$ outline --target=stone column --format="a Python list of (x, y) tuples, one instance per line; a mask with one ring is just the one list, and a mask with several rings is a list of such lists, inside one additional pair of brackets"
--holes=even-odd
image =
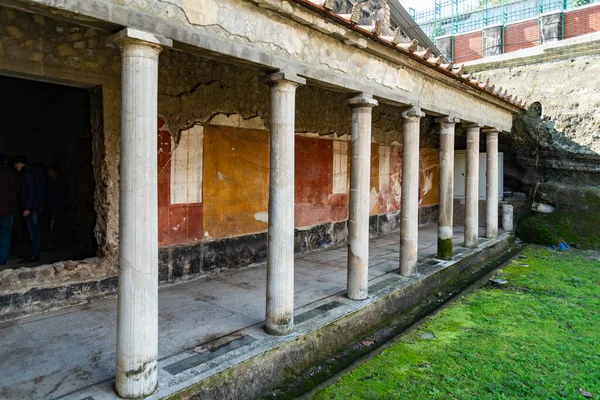
[(404, 118), (403, 129), (401, 205), (400, 242), (400, 273), (405, 276), (412, 276), (416, 271), (418, 255), (418, 219), (419, 175), (419, 141), (420, 119), (426, 115), (418, 108), (414, 107), (402, 113)]
[(498, 231), (498, 130), (490, 130), (486, 132), (486, 207), (486, 238), (496, 238)]
[(513, 206), (509, 204), (503, 204), (502, 207), (502, 229), (507, 232), (509, 232), (513, 230)]
[(455, 124), (459, 122), (458, 118), (448, 117), (444, 117), (436, 119), (440, 124), (440, 140), (439, 151), (440, 173), (439, 196), (438, 238), (437, 257), (443, 260), (451, 260), (453, 249), (452, 241), (453, 233), (453, 213), (454, 179), (454, 154)]
[(478, 245), (479, 221), (479, 141), (481, 125), (471, 124), (467, 126), (467, 148), (466, 171), (466, 183), (465, 187), (466, 195), (465, 241), (465, 247), (472, 248), (476, 248)]
[(368, 271), (369, 237), (370, 175), (372, 108), (379, 103), (370, 96), (362, 94), (349, 100), (348, 104), (352, 109), (351, 163), (350, 180), (349, 207), (348, 236), (348, 262), (347, 297), (354, 300), (362, 300), (368, 297)]
[(286, 335), (293, 332), (294, 292), (294, 190), (295, 98), (297, 85), (305, 84), (305, 80), (293, 74), (278, 72), (265, 77), (265, 81), (271, 87), (270, 96), (271, 109), (270, 132), (269, 200), (268, 227), (266, 318), (265, 332), (272, 335)]
[(157, 174), (157, 112), (158, 58), (163, 46), (171, 46), (171, 40), (128, 28), (116, 34), (111, 42), (119, 45), (121, 53), (121, 119), (119, 243), (120, 263), (118, 285), (118, 295), (116, 367), (116, 390), (120, 396), (127, 398), (140, 398), (151, 394), (157, 387), (158, 338), (158, 233)]

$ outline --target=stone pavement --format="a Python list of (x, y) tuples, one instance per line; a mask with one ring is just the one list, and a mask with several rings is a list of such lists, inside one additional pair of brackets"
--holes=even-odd
[[(0, 399), (46, 398), (53, 399), (63, 398), (95, 400), (116, 398), (114, 391), (116, 327), (116, 298), (110, 298), (89, 304), (65, 309), (0, 325)], [(155, 398), (173, 389), (185, 387), (187, 381), (203, 379), (201, 374), (190, 375), (189, 370), (194, 367), (205, 367), (204, 374), (208, 376), (216, 369), (224, 369), (231, 365), (227, 354), (262, 338), (276, 344), (287, 339), (266, 336), (262, 330), (264, 324), (266, 269), (264, 263), (234, 271), (221, 272), (213, 276), (161, 288), (159, 294), (159, 386)], [(346, 279), (346, 244), (297, 256), (295, 264), (295, 301), (297, 330), (302, 330), (303, 322), (338, 305), (338, 300), (315, 308), (315, 304), (333, 296), (344, 294)], [(370, 239), (370, 281), (374, 281), (390, 272), (394, 274), (398, 267), (399, 237), (397, 232)], [(435, 254), (437, 241), (436, 224), (428, 224), (419, 228), (419, 259)], [(454, 242), (457, 246), (463, 242), (463, 227), (457, 226), (454, 233)], [(252, 335), (240, 335), (241, 330)]]

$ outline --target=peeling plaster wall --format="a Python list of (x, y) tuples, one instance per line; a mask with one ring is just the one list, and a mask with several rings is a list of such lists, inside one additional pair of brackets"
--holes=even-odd
[(102, 257), (115, 258), (118, 247), (118, 173), (119, 151), (119, 113), (120, 93), (118, 87), (120, 66), (118, 50), (104, 47), (103, 41), (106, 34), (101, 31), (14, 10), (0, 6), (0, 73), (27, 78), (32, 77), (56, 83), (62, 83), (92, 88), (99, 87), (91, 91), (91, 112), (94, 177), (96, 182), (95, 205), (97, 216), (95, 234), (98, 244), (98, 255)]
[[(208, 272), (216, 268), (238, 267), (264, 259), (266, 192), (263, 188), (249, 198), (264, 192), (263, 197), (253, 200), (260, 204), (249, 214), (256, 226), (246, 230), (238, 229), (239, 223), (228, 229), (216, 228), (220, 223), (218, 216), (232, 218), (211, 208), (209, 201), (224, 202), (220, 190), (208, 191), (207, 175), (219, 180), (220, 165), (212, 163), (226, 154), (213, 152), (211, 140), (222, 141), (229, 133), (239, 130), (245, 134), (244, 140), (231, 139), (236, 145), (228, 160), (243, 152), (244, 156), (254, 155), (255, 147), (239, 148), (240, 144), (249, 140), (249, 133), (259, 136), (263, 147), (268, 143), (269, 115), (269, 88), (260, 81), (263, 72), (226, 64), (177, 51), (166, 50), (160, 55), (157, 141), (159, 145), (159, 227), (160, 245), (165, 247), (160, 254), (160, 281), (167, 281)], [(64, 271), (64, 262), (30, 274), (20, 270), (0, 272), (0, 318), (17, 314), (23, 310), (40, 310), (81, 301), (80, 296), (51, 295), (53, 289), (83, 284), (89, 299), (115, 292), (118, 250), (120, 103), (120, 64), (118, 50), (103, 45), (109, 33), (0, 7), (0, 74), (38, 79), (90, 88), (93, 159), (97, 221), (95, 232), (99, 246), (98, 257), (77, 262)], [(333, 141), (347, 141), (351, 128), (351, 110), (344, 104), (348, 95), (309, 86), (298, 88), (296, 117), (297, 201), (300, 206), (297, 215), (296, 248), (301, 251), (346, 240), (347, 194), (333, 195)], [(372, 189), (376, 192), (371, 232), (378, 233), (396, 229), (401, 170), (401, 109), (383, 104), (373, 110), (373, 154), (378, 166), (373, 170)], [(203, 160), (214, 159), (203, 166), (202, 201), (194, 204), (170, 204), (170, 190), (162, 189), (171, 183), (170, 153), (179, 143), (181, 132), (198, 125), (204, 127)], [(436, 131), (428, 118), (423, 120), (422, 147), (436, 146)], [(379, 151), (381, 147), (389, 148), (389, 168), (379, 169)], [(38, 305), (29, 309), (19, 296), (29, 297)], [(48, 278), (61, 272), (61, 281), (54, 283)], [(263, 166), (260, 170), (263, 183), (269, 171)], [(242, 173), (234, 188), (246, 182)], [(382, 176), (389, 177), (389, 185), (381, 182)], [(241, 206), (235, 217), (248, 209)], [(313, 54), (326, 60), (328, 54)], [(180, 228), (175, 235), (172, 228), (178, 224)]]

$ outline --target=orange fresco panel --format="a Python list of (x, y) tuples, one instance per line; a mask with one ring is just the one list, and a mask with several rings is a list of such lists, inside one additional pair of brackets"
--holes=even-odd
[(439, 194), (439, 149), (423, 148), (420, 151), (420, 164), (419, 168), (420, 172), (419, 197), (419, 206), (428, 206), (438, 204)]
[(217, 239), (267, 231), (269, 139), (267, 132), (263, 131), (218, 126), (206, 126), (204, 133), (204, 163), (203, 178), (204, 192), (203, 229), (207, 234), (206, 239)]

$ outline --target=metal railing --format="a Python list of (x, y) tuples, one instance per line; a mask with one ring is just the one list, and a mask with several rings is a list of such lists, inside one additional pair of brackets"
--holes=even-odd
[(541, 14), (553, 11), (566, 11), (589, 4), (600, 3), (600, 0), (435, 0), (435, 8), (417, 12), (413, 8), (408, 9), (410, 15), (426, 34), (434, 42), (437, 37), (447, 35), (455, 35), (471, 31), (479, 30), (491, 25), (504, 25), (526, 19), (537, 17)]

